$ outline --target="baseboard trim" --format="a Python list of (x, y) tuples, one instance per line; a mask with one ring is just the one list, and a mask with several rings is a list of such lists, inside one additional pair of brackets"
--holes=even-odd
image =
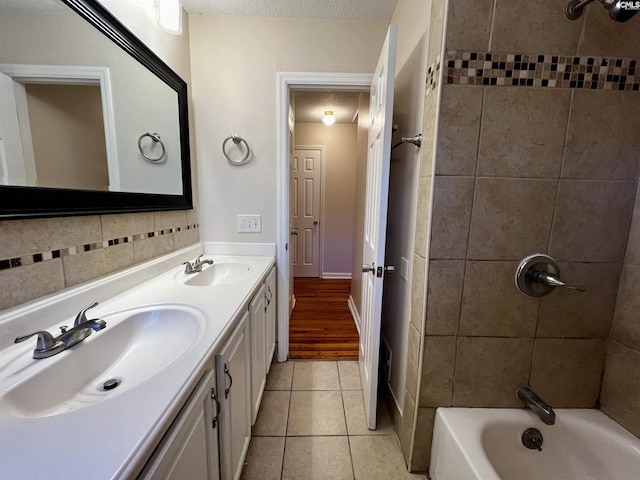
[(357, 330), (359, 335), (360, 335), (360, 317), (355, 306), (355, 304), (352, 296), (350, 294), (348, 301), (348, 306), (351, 313)]
[(349, 272), (345, 273), (333, 272), (323, 272), (321, 278), (324, 279), (351, 279), (352, 277), (351, 273)]

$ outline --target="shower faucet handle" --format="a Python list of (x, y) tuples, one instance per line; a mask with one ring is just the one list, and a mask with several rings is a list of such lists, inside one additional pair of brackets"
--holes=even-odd
[(583, 286), (576, 286), (567, 284), (555, 276), (551, 274), (544, 272), (531, 269), (527, 274), (530, 274), (533, 280), (541, 283), (548, 286), (553, 287), (563, 287), (581, 292), (586, 292), (586, 288)]
[(523, 294), (533, 297), (539, 297), (547, 295), (553, 291), (556, 287), (563, 287), (584, 293), (587, 289), (583, 286), (570, 285), (564, 282), (559, 278), (560, 272), (557, 262), (551, 257), (547, 255), (538, 253), (524, 258), (520, 263), (516, 271), (515, 278), (516, 285)]

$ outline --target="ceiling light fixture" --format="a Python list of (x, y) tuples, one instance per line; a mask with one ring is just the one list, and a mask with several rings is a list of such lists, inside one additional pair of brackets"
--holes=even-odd
[(161, 28), (167, 32), (172, 34), (179, 35), (182, 33), (182, 0), (158, 0), (158, 22)]
[(333, 111), (326, 111), (325, 110), (324, 115), (322, 120), (325, 125), (330, 126), (334, 124), (336, 120)]

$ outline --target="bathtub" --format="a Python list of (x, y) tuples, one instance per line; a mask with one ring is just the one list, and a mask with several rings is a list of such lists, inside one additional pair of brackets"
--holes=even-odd
[[(556, 423), (552, 426), (544, 425), (533, 412), (527, 409), (447, 408), (437, 408), (429, 473), (432, 480), (640, 480), (640, 440), (598, 410), (582, 409), (556, 409)], [(522, 433), (529, 428), (539, 429), (543, 436), (542, 451), (526, 448), (522, 443)]]

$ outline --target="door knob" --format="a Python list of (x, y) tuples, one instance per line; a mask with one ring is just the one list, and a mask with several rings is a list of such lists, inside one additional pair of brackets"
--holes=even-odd
[(318, 226), (319, 222), (318, 221), (314, 221), (313, 223), (314, 227), (317, 226)]
[(370, 272), (375, 274), (376, 270), (375, 263), (370, 264), (372, 265), (366, 265), (366, 264), (362, 266), (362, 271), (363, 273), (367, 273)]
[(294, 236), (293, 235), (297, 236), (298, 235), (298, 231), (297, 228), (292, 228), (290, 232), (290, 235)]

